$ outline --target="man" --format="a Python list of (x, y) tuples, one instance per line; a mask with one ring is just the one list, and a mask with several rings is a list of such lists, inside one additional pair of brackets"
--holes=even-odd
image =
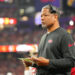
[[(41, 13), (41, 17), (42, 27), (47, 29), (47, 33), (43, 35), (43, 36), (40, 42), (38, 50), (38, 57), (32, 57), (31, 60), (33, 60), (35, 63), (33, 66), (37, 68), (37, 74), (35, 75), (70, 75), (70, 70), (72, 66), (73, 68), (74, 64), (74, 60), (75, 56), (74, 52), (75, 54), (74, 47), (74, 43), (72, 39), (72, 38), (69, 33), (67, 33), (64, 29), (60, 27), (58, 19), (59, 18), (58, 9), (51, 5), (47, 5), (43, 7)], [(29, 64), (29, 63), (25, 61), (25, 62), (27, 66), (31, 66), (31, 64)]]

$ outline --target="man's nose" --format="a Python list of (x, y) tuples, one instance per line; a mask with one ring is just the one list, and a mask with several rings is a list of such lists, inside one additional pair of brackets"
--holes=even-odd
[(42, 15), (41, 20), (44, 20), (44, 16), (43, 17)]

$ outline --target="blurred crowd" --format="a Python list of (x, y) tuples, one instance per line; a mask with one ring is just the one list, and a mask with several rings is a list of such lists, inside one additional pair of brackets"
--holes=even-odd
[(15, 44), (19, 44), (30, 43), (28, 44), (33, 43), (31, 44), (36, 43), (38, 44), (40, 39), (44, 32), (43, 30), (37, 30), (39, 31), (34, 31), (26, 33), (22, 32), (23, 33), (18, 32), (10, 33), (10, 34), (6, 32), (1, 32), (0, 35), (0, 45), (6, 45)]
[(22, 61), (21, 61), (17, 58), (24, 57), (28, 57), (29, 53), (0, 53), (0, 75), (8, 75), (8, 73), (12, 73), (12, 75), (24, 75), (25, 68)]
[(0, 63), (0, 75), (7, 75), (8, 72), (11, 72), (12, 74), (13, 75), (24, 75), (24, 67), (19, 61), (15, 61), (17, 60), (13, 58), (14, 59), (8, 60), (1, 60)]

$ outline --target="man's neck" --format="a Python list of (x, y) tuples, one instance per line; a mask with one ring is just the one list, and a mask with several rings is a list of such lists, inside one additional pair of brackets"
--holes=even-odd
[(58, 25), (54, 25), (46, 30), (48, 31), (46, 32), (52, 32), (58, 28), (60, 27), (59, 24)]

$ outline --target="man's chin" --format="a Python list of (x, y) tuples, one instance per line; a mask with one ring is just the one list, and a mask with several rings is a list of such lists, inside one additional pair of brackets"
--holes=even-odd
[(47, 26), (46, 25), (42, 25), (42, 28), (47, 28)]

